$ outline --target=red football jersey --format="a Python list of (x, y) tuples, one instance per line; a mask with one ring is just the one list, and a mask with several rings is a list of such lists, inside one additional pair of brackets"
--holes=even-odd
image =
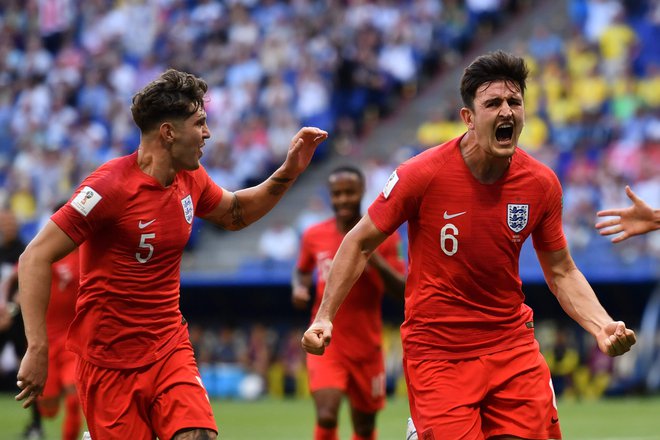
[(107, 368), (133, 368), (150, 364), (167, 354), (181, 341), (187, 338), (187, 329), (179, 309), (180, 265), (183, 251), (191, 233), (193, 216), (206, 214), (217, 206), (222, 196), (222, 189), (213, 183), (204, 169), (179, 172), (170, 186), (164, 187), (155, 179), (138, 168), (136, 153), (109, 161), (84, 180), (69, 202), (50, 218), (80, 246), (80, 288), (76, 314), (70, 329), (67, 346), (89, 362)]
[[(384, 292), (384, 285), (376, 269), (367, 264), (365, 270), (356, 282), (333, 320), (333, 342), (327, 350), (338, 350), (348, 357), (355, 359), (370, 358), (374, 355), (374, 351), (382, 346), (382, 322), (381, 303)], [(321, 302), (328, 274), (334, 257), (345, 235), (337, 229), (334, 217), (309, 228), (303, 234), (297, 267), (300, 271), (309, 273), (317, 269), (316, 293), (312, 310), (312, 321), (317, 312)], [(380, 245), (377, 251), (394, 269), (403, 273), (405, 264), (401, 252), (401, 238), (396, 231)]]
[(401, 328), (405, 356), (411, 359), (459, 359), (491, 353), (531, 342), (534, 336), (530, 323), (533, 319), (532, 310), (525, 304), (519, 274), (519, 255), (524, 242), (531, 233), (535, 249), (547, 251), (560, 250), (566, 246), (561, 220), (562, 210), (562, 194), (560, 184), (553, 171), (518, 148), (514, 154), (508, 171), (495, 184), (482, 184), (473, 177), (462, 157), (458, 138), (424, 152), (402, 164), (391, 176), (383, 191), (369, 209), (369, 215), (377, 227), (385, 233), (393, 233), (403, 222), (408, 221), (409, 250), (409, 271), (406, 287), (405, 320)]
[(52, 272), (50, 296), (46, 317), (47, 323), (47, 333), (50, 346), (55, 344), (57, 340), (62, 340), (66, 337), (68, 329), (75, 315), (75, 309), (79, 285), (79, 251), (76, 249), (68, 255), (56, 262), (52, 266)]

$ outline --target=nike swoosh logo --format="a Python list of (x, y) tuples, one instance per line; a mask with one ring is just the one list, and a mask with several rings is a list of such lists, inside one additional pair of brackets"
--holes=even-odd
[(143, 229), (147, 227), (153, 223), (156, 219), (154, 219), (148, 222), (144, 223), (141, 221), (139, 221), (138, 225), (139, 229)]
[(462, 215), (466, 213), (466, 211), (454, 214), (448, 214), (446, 210), (443, 215), (443, 218), (446, 219), (451, 219)]
[(554, 424), (558, 423), (559, 419), (554, 417), (551, 418), (551, 423)]

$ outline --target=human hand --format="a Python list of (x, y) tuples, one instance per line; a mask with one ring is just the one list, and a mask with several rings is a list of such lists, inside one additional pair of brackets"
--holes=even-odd
[(310, 301), (311, 297), (308, 286), (298, 285), (293, 287), (292, 294), (292, 302), (295, 308), (300, 309), (305, 309)]
[(306, 169), (310, 162), (316, 149), (328, 136), (328, 132), (315, 127), (302, 127), (292, 139), (283, 167), (287, 176), (291, 178), (295, 178)]
[(597, 337), (598, 346), (601, 351), (606, 354), (613, 357), (618, 356), (630, 351), (632, 345), (636, 344), (636, 337), (634, 331), (626, 328), (624, 322), (620, 321), (614, 321), (602, 328), (600, 333)]
[(321, 355), (324, 353), (325, 349), (330, 343), (332, 335), (332, 323), (328, 321), (319, 321), (315, 320), (309, 328), (304, 334), (301, 343), (302, 347), (310, 354)]
[(48, 349), (33, 349), (29, 347), (21, 362), (17, 376), (17, 386), (22, 390), (14, 397), (18, 401), (24, 400), (22, 407), (27, 408), (35, 402), (38, 396), (42, 394), (46, 380), (48, 367)]
[(614, 244), (625, 240), (630, 237), (648, 232), (654, 229), (656, 225), (654, 219), (654, 213), (653, 209), (635, 194), (628, 185), (625, 187), (626, 193), (633, 203), (633, 205), (627, 208), (604, 210), (597, 213), (597, 217), (602, 217), (617, 216), (617, 218), (611, 219), (597, 223), (595, 227), (600, 230), (600, 234), (604, 236), (622, 233), (611, 240)]

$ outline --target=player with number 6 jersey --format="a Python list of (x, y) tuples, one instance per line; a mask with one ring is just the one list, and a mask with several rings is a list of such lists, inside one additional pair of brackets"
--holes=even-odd
[(419, 438), (475, 440), (512, 438), (544, 440), (561, 438), (560, 423), (549, 371), (534, 337), (533, 311), (525, 304), (518, 270), (521, 247), (530, 235), (548, 286), (566, 312), (595, 338), (600, 350), (613, 357), (628, 352), (636, 340), (634, 332), (608, 315), (570, 255), (562, 229), (562, 192), (558, 179), (550, 169), (518, 148), (517, 142), (524, 125), (524, 93), (528, 71), (523, 58), (499, 51), (477, 57), (464, 71), (460, 88), (464, 106), (459, 111), (467, 131), (462, 136), (426, 151), (400, 165), (361, 221), (347, 234), (335, 258), (317, 316), (303, 338), (303, 347), (312, 354), (322, 354), (332, 339), (333, 321), (346, 293), (365, 265), (365, 257), (404, 222), (408, 221), (409, 265), (405, 296), (405, 319), (401, 328), (404, 356), (404, 367), (412, 421)]
[(369, 216), (379, 230), (389, 235), (403, 222), (408, 221), (409, 232), (410, 272), (418, 275), (407, 279), (406, 319), (401, 328), (401, 334), (407, 359), (437, 358), (456, 359), (478, 356), (534, 342), (532, 311), (525, 303), (518, 271), (518, 260), (523, 243), (531, 234), (536, 248), (545, 251), (556, 251), (566, 246), (561, 223), (561, 190), (558, 179), (550, 169), (519, 149), (513, 154), (509, 169), (499, 181), (488, 186), (472, 178), (462, 158), (458, 138), (437, 147), (427, 150), (403, 164), (393, 173), (385, 190), (369, 209)]

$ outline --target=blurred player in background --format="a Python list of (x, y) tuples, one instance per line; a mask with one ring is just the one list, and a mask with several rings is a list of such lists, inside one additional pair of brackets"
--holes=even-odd
[(594, 226), (600, 230), (601, 235), (605, 236), (622, 233), (612, 238), (612, 243), (617, 243), (623, 241), (632, 236), (643, 234), (660, 229), (660, 209), (653, 209), (635, 194), (628, 185), (625, 189), (627, 195), (634, 204), (627, 208), (623, 208), (604, 210), (597, 213), (598, 217), (603, 217), (616, 216), (617, 218), (606, 220), (598, 223)]
[[(27, 346), (23, 321), (20, 311), (18, 292), (17, 261), (26, 247), (19, 235), (19, 224), (15, 214), (10, 209), (0, 209), (0, 354), (6, 345), (11, 343), (16, 359), (20, 359), (24, 356)], [(23, 438), (35, 440), (44, 437), (40, 413), (35, 405), (31, 411), (31, 418), (23, 434)]]
[(42, 416), (53, 419), (59, 411), (60, 400), (64, 400), (65, 412), (62, 425), (62, 440), (78, 440), (82, 424), (80, 403), (75, 385), (76, 354), (65, 347), (68, 329), (75, 316), (75, 309), (79, 285), (79, 253), (77, 248), (72, 252), (53, 264), (51, 280), (50, 298), (46, 315), (46, 321), (49, 351), (48, 364), (49, 368), (48, 375), (42, 396), (38, 398), (38, 408)]
[(274, 206), (308, 165), (316, 148), (328, 136), (324, 130), (304, 127), (293, 137), (285, 161), (269, 178), (259, 185), (232, 193), (216, 185), (200, 164), (204, 143), (210, 136), (203, 104), (208, 84), (193, 75), (170, 69), (135, 95), (131, 111), (141, 134), (140, 145), (134, 153), (107, 162), (85, 179), (66, 205), (56, 212), (28, 246), (19, 261), (19, 286), (28, 347), (18, 373), (19, 399), (26, 408), (42, 393), (47, 374), (48, 348), (46, 328), (46, 312), (51, 281), (51, 265), (80, 246), (80, 286), (76, 315), (70, 328), (67, 347), (77, 353), (76, 385), (92, 439), (214, 439), (218, 434), (208, 396), (202, 385), (189, 339), (186, 322), (179, 309), (180, 261), (196, 215), (226, 229), (239, 230), (261, 218)]
[(401, 328), (404, 353), (404, 365), (411, 415), (420, 439), (560, 439), (561, 433), (550, 373), (534, 337), (533, 311), (525, 304), (519, 273), (519, 256), (524, 241), (531, 235), (547, 283), (565, 311), (596, 339), (599, 349), (612, 357), (629, 351), (636, 337), (622, 322), (613, 320), (600, 304), (588, 282), (574, 264), (562, 230), (562, 189), (553, 171), (516, 147), (524, 122), (523, 98), (528, 70), (521, 58), (499, 51), (476, 58), (464, 71), (460, 88), (464, 106), (459, 112), (467, 130), (466, 134), (424, 152), (400, 165), (361, 221), (345, 237), (334, 260), (319, 310), (302, 343), (309, 353), (322, 354), (331, 338), (337, 339), (332, 323), (339, 307), (373, 250), (404, 222), (408, 221), (410, 265), (406, 285), (405, 320)]
[[(402, 299), (405, 287), (404, 262), (401, 253), (401, 239), (396, 231), (379, 246), (368, 261), (366, 269), (351, 289), (346, 301), (334, 320), (337, 343), (328, 349), (323, 357), (307, 354), (307, 365), (310, 387), (315, 402), (316, 416), (314, 440), (337, 440), (337, 425), (339, 409), (342, 398), (345, 394), (350, 403), (353, 432), (352, 440), (372, 440), (376, 438), (375, 425), (377, 412), (384, 407), (385, 399), (385, 371), (382, 347), (382, 326), (381, 303), (385, 292)], [(313, 271), (317, 268), (317, 287), (312, 312), (312, 320), (321, 302), (329, 269), (336, 252), (347, 232), (353, 228), (361, 218), (360, 206), (365, 190), (364, 174), (357, 168), (350, 166), (337, 167), (329, 174), (328, 182), (331, 204), (336, 216), (308, 228), (303, 234), (299, 258), (292, 280), (292, 300), (295, 307), (306, 308), (311, 298), (310, 292), (313, 282)]]

